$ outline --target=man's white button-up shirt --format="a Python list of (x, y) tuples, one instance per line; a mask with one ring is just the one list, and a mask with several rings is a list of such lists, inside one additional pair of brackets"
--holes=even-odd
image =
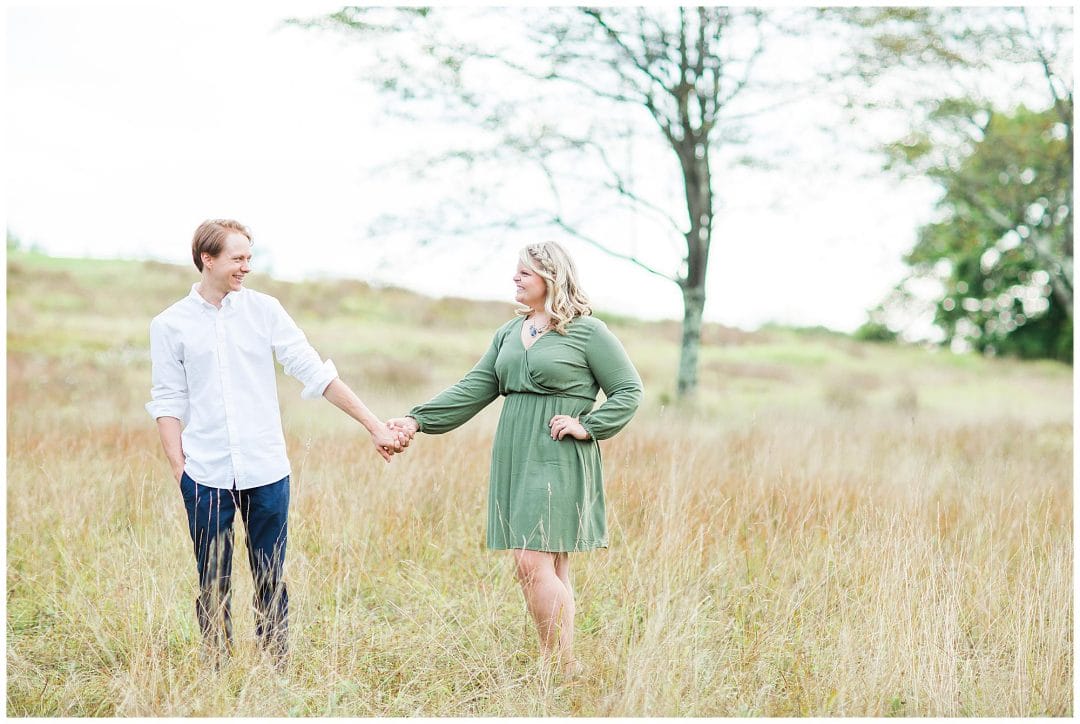
[(186, 474), (203, 486), (247, 489), (275, 482), (290, 473), (282, 429), (276, 384), (274, 354), (287, 373), (304, 383), (302, 398), (317, 399), (338, 375), (332, 360), (322, 361), (303, 333), (274, 297), (247, 289), (226, 294), (219, 309), (201, 297), (194, 284), (189, 295), (168, 308), (151, 321), (152, 399), (145, 407), (152, 417), (174, 416), (183, 423), (182, 441)]

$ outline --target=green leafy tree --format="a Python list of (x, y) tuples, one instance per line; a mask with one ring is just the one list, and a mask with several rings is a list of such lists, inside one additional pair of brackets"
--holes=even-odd
[(931, 279), (940, 283), (932, 315), (946, 342), (966, 344), (988, 353), (1071, 360), (1073, 297), (1073, 170), (1072, 11), (1067, 8), (864, 8), (821, 11), (823, 19), (837, 21), (847, 30), (851, 76), (863, 84), (864, 105), (902, 113), (912, 131), (886, 148), (889, 168), (908, 176), (928, 177), (942, 188), (937, 219), (920, 230), (916, 245), (905, 259), (913, 271), (880, 307), (870, 312), (864, 334), (879, 332), (890, 310), (915, 308), (910, 282)]
[(966, 155), (941, 150), (925, 135), (914, 134), (891, 148), (895, 164), (916, 168), (939, 183), (944, 192), (938, 204), (941, 218), (921, 228), (916, 245), (904, 260), (912, 266), (914, 275), (939, 280), (944, 293), (935, 308), (935, 323), (944, 331), (946, 341), (962, 340), (980, 351), (1027, 357), (1047, 357), (1072, 361), (1072, 154), (1066, 127), (1054, 109), (1036, 113), (1021, 107), (1011, 114), (988, 113), (963, 102), (943, 104), (934, 122), (964, 127), (974, 140)]

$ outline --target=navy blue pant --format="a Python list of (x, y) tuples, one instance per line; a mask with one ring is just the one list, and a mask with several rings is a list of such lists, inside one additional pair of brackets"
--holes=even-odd
[(229, 650), (232, 643), (231, 606), (231, 574), (233, 547), (233, 521), (238, 507), (246, 529), (248, 557), (254, 580), (254, 605), (257, 639), (275, 656), (284, 657), (287, 646), (288, 597), (283, 575), (287, 536), (287, 515), (290, 496), (288, 475), (275, 483), (244, 490), (221, 489), (198, 484), (184, 472), (180, 482), (198, 569), (200, 593), (196, 601), (196, 614), (205, 643), (215, 650)]

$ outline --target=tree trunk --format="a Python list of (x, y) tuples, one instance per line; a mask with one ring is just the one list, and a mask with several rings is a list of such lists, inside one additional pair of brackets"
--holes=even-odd
[(680, 398), (687, 398), (692, 396), (696, 390), (697, 385), (698, 363), (703, 313), (706, 295), (704, 286), (691, 287), (686, 285), (682, 288), (684, 301), (684, 314), (681, 350), (677, 384), (677, 393)]
[(691, 225), (686, 236), (687, 249), (685, 277), (679, 281), (684, 301), (684, 315), (681, 353), (677, 383), (677, 396), (682, 399), (693, 397), (696, 391), (698, 375), (698, 362), (703, 312), (706, 296), (706, 276), (713, 218), (711, 179), (708, 143), (702, 136), (693, 134), (688, 123), (686, 141), (676, 147), (684, 175), (687, 209)]

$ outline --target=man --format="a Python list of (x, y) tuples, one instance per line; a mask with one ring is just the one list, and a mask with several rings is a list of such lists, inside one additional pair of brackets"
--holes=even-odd
[(145, 407), (156, 420), (164, 450), (183, 495), (199, 574), (200, 592), (195, 605), (206, 652), (214, 664), (231, 648), (230, 584), (234, 517), (238, 508), (247, 532), (248, 557), (255, 583), (256, 636), (282, 666), (287, 648), (288, 594), (282, 577), (286, 546), (290, 471), (281, 424), (276, 385), (274, 355), (288, 374), (303, 382), (302, 398), (324, 397), (368, 429), (377, 452), (386, 460), (409, 444), (404, 435), (391, 432), (338, 376), (332, 361), (323, 362), (277, 299), (242, 287), (250, 270), (252, 238), (248, 229), (234, 220), (209, 220), (197, 227), (192, 244), (193, 262), (202, 275), (189, 294), (153, 319), (150, 329), (152, 368), (152, 400)]

